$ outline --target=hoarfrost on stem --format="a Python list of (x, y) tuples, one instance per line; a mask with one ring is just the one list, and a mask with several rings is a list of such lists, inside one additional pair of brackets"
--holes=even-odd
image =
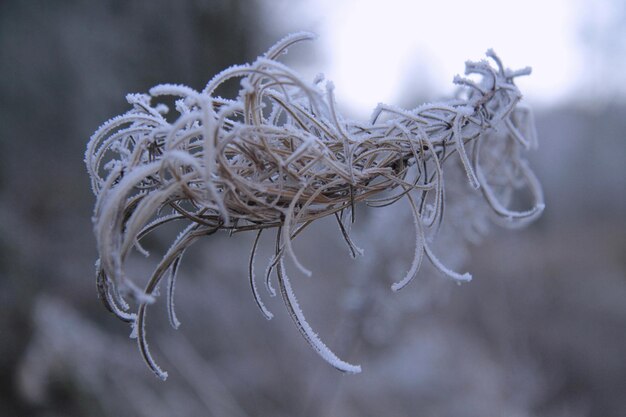
[[(486, 53), (495, 66), (486, 61), (466, 63), (466, 75), (478, 74), (479, 82), (458, 76), (454, 80), (461, 90), (457, 98), (442, 102), (425, 104), (410, 111), (381, 103), (368, 122), (347, 120), (338, 113), (331, 81), (323, 85), (323, 75), (309, 83), (276, 59), (294, 44), (315, 37), (303, 32), (287, 36), (250, 64), (233, 66), (214, 76), (200, 92), (183, 85), (164, 84), (153, 87), (148, 94), (129, 94), (126, 98), (132, 109), (104, 123), (92, 136), (84, 156), (96, 201), (93, 219), (100, 259), (96, 265), (99, 296), (112, 313), (131, 324), (143, 358), (155, 374), (164, 379), (167, 374), (160, 369), (147, 347), (145, 324), (147, 309), (155, 300), (160, 282), (166, 278), (168, 316), (173, 327), (180, 325), (174, 310), (175, 277), (185, 250), (198, 239), (224, 229), (233, 233), (257, 231), (247, 269), (253, 296), (264, 317), (273, 317), (262, 301), (254, 273), (255, 255), (263, 229), (277, 229), (275, 252), (266, 270), (265, 285), (271, 297), (276, 295), (270, 276), (275, 270), (282, 299), (303, 337), (324, 360), (341, 371), (357, 373), (361, 368), (341, 360), (321, 340), (306, 321), (286, 273), (284, 259), (286, 253), (301, 272), (311, 275), (295, 254), (291, 242), (316, 220), (333, 214), (353, 258), (362, 253), (351, 240), (349, 223), (354, 222), (354, 206), (362, 202), (382, 208), (405, 198), (410, 204), (415, 227), (415, 255), (407, 274), (391, 287), (396, 291), (406, 286), (417, 274), (425, 256), (442, 274), (460, 282), (471, 280), (471, 274), (452, 271), (434, 255), (431, 246), (444, 219), (444, 207), (456, 202), (445, 201), (444, 164), (460, 163), (472, 188), (482, 194), (485, 204), (509, 225), (524, 224), (536, 218), (545, 207), (540, 185), (523, 157), (523, 151), (537, 147), (531, 110), (518, 104), (522, 96), (513, 78), (530, 73), (529, 69), (513, 71), (504, 68), (499, 58), (491, 50)], [(125, 274), (125, 263), (133, 249), (147, 255), (139, 242), (152, 232), (175, 221), (186, 225), (159, 262), (143, 290)], [(534, 199), (529, 210), (515, 211), (508, 208), (516, 189), (527, 188)], [(224, 82), (240, 78), (240, 91), (235, 98), (222, 98), (215, 93)], [(164, 117), (171, 110), (160, 101), (165, 97), (174, 97), (177, 116), (172, 122)], [(133, 314), (128, 299), (137, 307)]]

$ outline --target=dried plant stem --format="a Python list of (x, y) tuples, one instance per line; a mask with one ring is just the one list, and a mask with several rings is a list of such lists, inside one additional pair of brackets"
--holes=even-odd
[[(283, 263), (286, 254), (305, 275), (311, 273), (297, 258), (290, 242), (318, 218), (334, 215), (352, 256), (360, 254), (344, 224), (344, 213), (349, 213), (354, 223), (354, 205), (363, 202), (382, 207), (405, 198), (410, 204), (416, 231), (415, 256), (407, 275), (391, 286), (396, 291), (406, 286), (419, 271), (424, 256), (445, 275), (457, 281), (468, 281), (472, 276), (451, 271), (438, 260), (430, 245), (444, 217), (444, 162), (456, 154), (472, 188), (481, 190), (487, 205), (510, 224), (525, 223), (537, 217), (544, 207), (540, 185), (522, 156), (522, 150), (537, 146), (530, 111), (518, 105), (521, 95), (513, 80), (531, 70), (509, 71), (492, 51), (487, 51), (496, 68), (485, 61), (466, 63), (466, 73), (481, 75), (480, 83), (458, 76), (454, 82), (463, 88), (460, 97), (446, 102), (423, 105), (411, 111), (380, 104), (367, 124), (344, 119), (337, 111), (331, 82), (310, 84), (275, 59), (291, 45), (314, 37), (304, 32), (284, 38), (252, 64), (232, 67), (215, 76), (201, 92), (181, 85), (160, 85), (151, 89), (149, 95), (131, 94), (126, 97), (133, 109), (108, 121), (94, 133), (86, 149), (86, 164), (97, 200), (93, 219), (100, 257), (97, 268), (99, 293), (106, 306), (121, 319), (133, 323), (142, 355), (150, 368), (161, 378), (167, 377), (151, 356), (146, 342), (145, 319), (148, 305), (154, 302), (160, 281), (168, 277), (167, 303), (171, 326), (178, 326), (173, 304), (175, 275), (185, 250), (198, 239), (224, 229), (234, 233), (257, 230), (247, 268), (255, 302), (266, 318), (273, 318), (261, 299), (254, 273), (254, 260), (263, 229), (277, 228), (276, 252), (267, 269), (265, 284), (270, 295), (276, 295), (269, 276), (276, 270), (279, 289), (289, 312), (306, 341), (329, 363), (343, 372), (359, 372), (361, 368), (343, 361), (327, 348), (307, 323), (295, 297)], [(139, 242), (152, 232), (175, 220), (188, 224), (162, 258), (143, 290), (125, 275), (125, 261), (133, 249), (146, 253)], [(525, 187), (532, 193), (533, 207), (524, 211), (513, 211), (506, 207), (514, 190)], [(223, 83), (236, 77), (242, 81), (238, 96), (231, 99), (219, 97), (215, 92)], [(163, 104), (152, 102), (164, 96), (174, 96), (177, 116), (172, 123), (165, 116), (170, 110)], [(138, 304), (137, 314), (129, 313), (128, 296)]]

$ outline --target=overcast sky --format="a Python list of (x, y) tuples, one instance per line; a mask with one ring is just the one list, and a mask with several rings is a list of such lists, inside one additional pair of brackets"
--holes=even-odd
[(300, 2), (290, 2), (277, 16), (290, 13), (288, 30), (311, 29), (320, 35), (317, 41), (320, 61), (311, 63), (313, 72), (322, 72), (335, 83), (337, 97), (341, 104), (361, 116), (368, 115), (378, 102), (397, 103), (408, 95), (441, 97), (452, 92), (451, 81), (454, 75), (463, 72), (465, 61), (482, 59), (487, 48), (494, 48), (509, 68), (529, 66), (533, 68), (532, 76), (518, 82), (529, 101), (539, 105), (551, 105), (569, 97), (588, 78), (598, 76), (583, 65), (586, 44), (581, 42), (584, 22), (612, 19), (611, 12), (607, 5), (620, 3), (609, 0), (588, 1), (580, 0), (527, 0), (523, 2), (507, 2), (499, 0), (446, 1), (372, 0), (305, 0)]

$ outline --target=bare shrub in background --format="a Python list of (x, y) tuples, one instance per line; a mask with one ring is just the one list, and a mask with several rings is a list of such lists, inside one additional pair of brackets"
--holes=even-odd
[[(157, 298), (160, 282), (167, 281), (166, 296), (171, 326), (178, 327), (173, 300), (176, 272), (186, 249), (198, 239), (224, 229), (232, 232), (257, 231), (249, 262), (249, 277), (254, 299), (267, 319), (273, 318), (263, 302), (255, 278), (254, 258), (261, 233), (267, 229), (276, 229), (275, 252), (265, 271), (265, 286), (270, 296), (277, 294), (270, 276), (275, 270), (278, 289), (299, 331), (320, 356), (340, 371), (355, 373), (361, 369), (338, 358), (319, 338), (303, 317), (284, 267), (287, 255), (301, 272), (311, 275), (292, 250), (292, 241), (316, 219), (333, 215), (354, 258), (361, 252), (349, 235), (355, 204), (363, 202), (380, 208), (405, 199), (413, 214), (416, 236), (414, 259), (407, 273), (391, 286), (394, 291), (404, 287), (418, 274), (424, 256), (443, 274), (459, 282), (471, 280), (471, 275), (458, 273), (446, 267), (433, 252), (432, 244), (444, 219), (444, 209), (459, 213), (474, 209), (465, 202), (446, 198), (444, 166), (449, 158), (458, 159), (471, 186), (504, 225), (516, 226), (535, 219), (544, 209), (541, 187), (523, 157), (523, 151), (537, 146), (531, 111), (519, 105), (521, 96), (513, 78), (531, 73), (529, 69), (514, 71), (506, 69), (492, 50), (487, 52), (495, 67), (484, 61), (466, 63), (466, 74), (480, 79), (457, 77), (454, 82), (462, 87), (457, 98), (408, 110), (380, 104), (368, 123), (343, 119), (336, 109), (332, 84), (319, 77), (309, 84), (276, 59), (294, 43), (313, 37), (305, 32), (285, 38), (251, 64), (232, 67), (215, 76), (201, 92), (181, 85), (158, 85), (148, 94), (133, 94), (126, 96), (133, 109), (106, 122), (92, 137), (86, 152), (86, 163), (97, 200), (93, 219), (100, 258), (97, 264), (97, 285), (104, 304), (121, 319), (132, 323), (143, 358), (158, 377), (167, 378), (149, 353), (145, 332), (146, 309)], [(125, 262), (133, 249), (148, 255), (140, 242), (146, 235), (173, 221), (187, 224), (163, 256), (143, 289), (126, 274)], [(220, 98), (218, 88), (231, 79), (240, 79), (241, 88), (236, 98)], [(532, 208), (520, 211), (511, 209), (517, 189), (531, 194)], [(468, 213), (465, 230), (459, 230), (459, 240), (476, 232)], [(175, 116), (163, 100), (175, 98)], [(133, 313), (126, 299), (138, 305)], [(461, 227), (465, 220), (455, 219)]]

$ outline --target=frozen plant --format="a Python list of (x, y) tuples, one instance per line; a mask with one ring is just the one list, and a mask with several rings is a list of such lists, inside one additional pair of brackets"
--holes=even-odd
[[(179, 326), (173, 307), (176, 273), (185, 250), (197, 239), (223, 229), (232, 232), (256, 231), (248, 268), (253, 297), (265, 318), (272, 319), (272, 314), (263, 303), (254, 272), (255, 255), (261, 234), (268, 229), (275, 229), (275, 252), (266, 269), (263, 284), (271, 297), (279, 292), (299, 331), (316, 352), (334, 367), (348, 373), (360, 372), (360, 367), (341, 360), (320, 339), (304, 318), (285, 269), (286, 255), (303, 274), (311, 275), (292, 250), (292, 241), (317, 219), (333, 215), (354, 258), (361, 253), (349, 237), (349, 223), (354, 221), (354, 205), (360, 203), (382, 208), (403, 199), (412, 208), (416, 239), (414, 259), (406, 274), (391, 287), (398, 291), (414, 279), (425, 257), (444, 275), (459, 282), (471, 280), (471, 274), (452, 271), (441, 262), (430, 247), (444, 218), (445, 197), (444, 164), (461, 163), (471, 187), (506, 225), (521, 225), (537, 217), (544, 208), (541, 187), (523, 157), (523, 151), (537, 146), (531, 111), (519, 105), (521, 94), (513, 82), (516, 77), (529, 74), (531, 69), (507, 70), (492, 50), (486, 53), (495, 66), (486, 61), (466, 63), (466, 75), (474, 75), (479, 81), (458, 76), (453, 81), (461, 87), (457, 98), (408, 110), (380, 104), (368, 122), (346, 120), (337, 112), (332, 83), (318, 77), (310, 84), (276, 59), (295, 43), (314, 38), (310, 33), (299, 33), (286, 37), (251, 64), (231, 67), (216, 75), (200, 92), (182, 85), (163, 84), (153, 87), (148, 94), (128, 94), (131, 110), (108, 121), (95, 132), (87, 147), (85, 160), (96, 199), (93, 221), (100, 259), (97, 263), (97, 285), (102, 302), (119, 318), (131, 323), (143, 358), (153, 372), (163, 379), (168, 375), (155, 363), (146, 344), (145, 325), (147, 307), (155, 301), (160, 282), (167, 281), (165, 296), (172, 327)], [(181, 232), (160, 260), (143, 289), (125, 274), (125, 262), (133, 249), (148, 255), (140, 242), (147, 235), (172, 221), (185, 224)], [(508, 208), (517, 189), (526, 189), (532, 196), (532, 207), (521, 212)], [(230, 79), (240, 79), (240, 91), (235, 98), (221, 98), (215, 91)], [(175, 117), (162, 100), (175, 98)], [(127, 299), (137, 306), (133, 313)]]

